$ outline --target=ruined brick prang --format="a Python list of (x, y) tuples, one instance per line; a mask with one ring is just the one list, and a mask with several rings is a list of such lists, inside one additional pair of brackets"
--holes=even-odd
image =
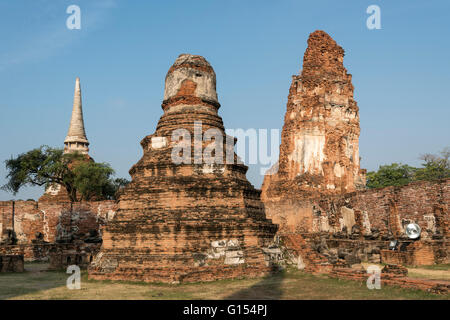
[[(350, 265), (362, 260), (376, 263), (394, 261), (419, 265), (446, 262), (450, 258), (449, 225), (448, 213), (449, 181), (419, 182), (401, 187), (392, 187), (375, 190), (365, 190), (365, 170), (360, 170), (358, 141), (360, 132), (359, 123), (359, 109), (353, 97), (353, 87), (350, 76), (343, 65), (344, 50), (324, 31), (315, 31), (309, 38), (300, 76), (294, 76), (289, 93), (281, 144), (279, 162), (265, 177), (262, 189), (262, 196), (267, 216), (279, 225), (279, 237), (287, 243), (287, 248), (297, 252), (307, 266), (320, 265), (320, 260), (310, 253), (311, 249), (327, 258), (330, 263)], [(422, 229), (421, 241), (414, 242), (407, 239), (404, 226), (412, 222), (419, 224)], [(398, 239), (402, 252), (386, 252), (392, 239)]]
[[(199, 161), (193, 138), (196, 134), (203, 134), (211, 128), (220, 133), (212, 140), (205, 138), (199, 141), (201, 149), (206, 151), (212, 145), (224, 145), (223, 154), (216, 151), (212, 156), (225, 160), (226, 140), (233, 139), (225, 134), (222, 120), (218, 113), (220, 105), (217, 98), (215, 73), (210, 64), (201, 56), (183, 54), (178, 57), (166, 76), (164, 99), (162, 106), (164, 113), (158, 123), (155, 133), (144, 138), (141, 143), (144, 153), (142, 159), (130, 169), (132, 181), (124, 190), (119, 200), (119, 209), (115, 218), (105, 229), (101, 251), (89, 269), (89, 277), (95, 279), (132, 280), (155, 282), (207, 281), (219, 279), (257, 276), (271, 272), (271, 267), (264, 250), (272, 241), (278, 227), (266, 219), (259, 192), (246, 179), (247, 166), (235, 162), (229, 163), (205, 163), (205, 159)], [(185, 129), (190, 133), (183, 136), (183, 141), (190, 145), (187, 149), (192, 158), (185, 163), (175, 164), (172, 158), (173, 148), (180, 142), (171, 135), (178, 129)], [(201, 121), (201, 131), (197, 133), (193, 123)], [(236, 160), (236, 154), (231, 150), (232, 159)]]
[(359, 142), (359, 110), (356, 102), (353, 98), (353, 86), (351, 81), (352, 77), (347, 72), (343, 65), (344, 50), (326, 33), (322, 31), (316, 31), (308, 38), (308, 47), (303, 58), (303, 70), (299, 76), (294, 76), (290, 87), (281, 141), (279, 162), (273, 170), (278, 172), (271, 175), (266, 175), (263, 185), (263, 199), (284, 198), (301, 195), (332, 194), (351, 192), (365, 187), (364, 171), (360, 171)]

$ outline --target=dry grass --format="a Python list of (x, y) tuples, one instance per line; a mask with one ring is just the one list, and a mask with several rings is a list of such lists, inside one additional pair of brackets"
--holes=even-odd
[(409, 277), (414, 278), (418, 278), (438, 280), (450, 280), (450, 264), (442, 264), (438, 265), (424, 266), (412, 268), (408, 268), (408, 273)]
[[(436, 265), (425, 266), (415, 267), (408, 267), (408, 277), (418, 279), (441, 280), (450, 281), (450, 264), (438, 264)], [(361, 263), (366, 269), (372, 263)], [(374, 264), (382, 268), (385, 266), (381, 264)]]
[(268, 278), (218, 281), (209, 283), (203, 283), (172, 285), (88, 280), (85, 271), (82, 276), (82, 290), (68, 290), (65, 285), (68, 275), (63, 272), (54, 272), (44, 271), (46, 265), (27, 265), (27, 272), (12, 274), (0, 274), (0, 299), (108, 299), (449, 299), (450, 297), (431, 294), (423, 292), (389, 287), (384, 287), (380, 290), (370, 290), (362, 283), (333, 279), (323, 276), (314, 276), (295, 270), (290, 270)]

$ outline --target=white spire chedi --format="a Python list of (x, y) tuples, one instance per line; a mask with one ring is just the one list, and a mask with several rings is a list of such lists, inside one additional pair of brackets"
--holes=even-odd
[(69, 130), (66, 138), (64, 142), (65, 146), (64, 149), (64, 153), (70, 153), (78, 151), (83, 154), (88, 154), (89, 148), (88, 149), (89, 143), (87, 139), (85, 131), (84, 124), (82, 106), (81, 89), (80, 84), (80, 80), (77, 76), (75, 87), (73, 107)]

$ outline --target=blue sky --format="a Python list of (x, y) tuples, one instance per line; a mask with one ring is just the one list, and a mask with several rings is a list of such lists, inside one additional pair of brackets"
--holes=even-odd
[[(355, 96), (360, 109), (361, 126), (360, 147), (362, 167), (373, 170), (382, 164), (398, 162), (419, 166), (418, 156), (423, 153), (436, 153), (450, 144), (450, 98), (450, 42), (449, 1), (375, 0), (331, 1), (253, 1), (249, 0), (148, 1), (101, 0), (97, 1), (0, 0), (0, 162), (43, 144), (62, 147), (70, 119), (75, 77), (81, 77), (85, 122), (93, 159), (99, 162), (109, 162), (117, 172), (117, 176), (129, 178), (128, 170), (143, 155), (139, 140), (153, 132), (162, 113), (161, 106), (166, 72), (180, 53), (200, 54), (206, 57), (216, 71), (218, 94), (222, 107), (219, 111), (227, 128), (282, 128), (291, 76), (299, 72), (308, 34), (318, 29), (326, 30), (346, 51), (344, 64), (353, 77)], [(367, 6), (377, 4), (381, 9), (381, 30), (370, 30), (366, 28)], [(81, 7), (81, 30), (66, 29), (67, 8), (71, 3)], [(0, 190), (0, 200), (38, 198), (42, 193), (42, 188), (26, 188), (14, 197)], [(256, 187), (260, 187), (262, 179), (256, 166), (252, 166), (247, 176)], [(5, 183), (5, 166), (0, 164), (0, 185)]]

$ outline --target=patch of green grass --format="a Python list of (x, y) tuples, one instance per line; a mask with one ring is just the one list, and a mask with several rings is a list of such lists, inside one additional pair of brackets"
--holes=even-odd
[[(311, 299), (359, 299), (363, 300), (368, 299), (384, 299), (388, 300), (407, 299), (449, 299), (450, 296), (437, 295), (418, 290), (412, 290), (389, 286), (384, 286), (379, 290), (375, 289), (371, 290), (368, 289), (365, 282), (360, 282), (348, 280), (331, 278), (325, 275), (318, 276), (295, 271), (290, 276), (298, 281), (293, 281), (293, 288), (286, 288), (287, 296), (303, 299), (308, 299), (305, 295), (311, 295)], [(297, 283), (301, 283), (304, 289), (300, 291), (296, 286)]]
[(381, 290), (369, 290), (366, 284), (348, 280), (342, 280), (334, 279), (324, 275), (320, 276), (308, 274), (294, 269), (290, 269), (271, 276), (255, 279), (225, 280), (201, 283), (171, 284), (157, 284), (141, 282), (88, 280), (87, 272), (82, 270), (81, 290), (70, 290), (66, 288), (66, 281), (69, 276), (62, 271), (44, 272), (46, 271), (8, 274), (0, 274), (0, 299), (86, 299), (90, 300), (99, 299), (150, 299), (154, 300), (167, 299), (175, 300), (184, 299), (188, 300), (193, 299), (331, 299), (450, 299), (449, 295), (436, 295), (421, 291), (382, 286)]

